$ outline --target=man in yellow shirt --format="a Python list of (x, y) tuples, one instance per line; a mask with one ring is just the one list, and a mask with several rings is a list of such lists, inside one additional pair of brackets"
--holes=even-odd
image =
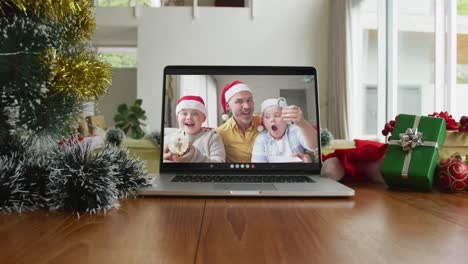
[[(263, 128), (261, 124), (262, 120), (261, 116), (253, 115), (254, 107), (253, 94), (247, 85), (237, 80), (236, 80), (224, 86), (221, 96), (221, 102), (224, 113), (223, 118), (226, 122), (215, 130), (221, 137), (223, 141), (226, 153), (226, 162), (239, 163), (250, 163), (254, 143), (257, 136), (260, 132), (258, 128)], [(230, 118), (226, 115), (227, 111), (229, 111), (233, 114)]]

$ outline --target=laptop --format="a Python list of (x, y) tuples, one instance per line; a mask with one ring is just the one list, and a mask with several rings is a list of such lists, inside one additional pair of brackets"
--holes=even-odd
[[(139, 195), (174, 196), (230, 196), (345, 197), (354, 196), (354, 190), (335, 181), (320, 176), (321, 164), (321, 153), (320, 136), (316, 131), (320, 131), (318, 95), (317, 70), (313, 67), (218, 66), (167, 66), (164, 70), (161, 117), (161, 146), (160, 173), (152, 176), (150, 186), (137, 189)], [(301, 110), (303, 119), (284, 119), (285, 115), (280, 115), (276, 112), (286, 108), (290, 109)], [(310, 127), (298, 126), (294, 121), (302, 123), (307, 120), (307, 124), (315, 128), (310, 134)], [(273, 126), (269, 118), (283, 118)], [(295, 117), (301, 116), (296, 110)]]

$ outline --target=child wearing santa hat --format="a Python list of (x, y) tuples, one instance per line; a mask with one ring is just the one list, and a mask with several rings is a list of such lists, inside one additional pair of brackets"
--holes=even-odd
[(272, 98), (264, 101), (261, 106), (263, 124), (267, 129), (257, 136), (253, 149), (251, 162), (305, 162), (309, 163), (316, 160), (315, 155), (309, 155), (317, 152), (317, 132), (313, 127), (304, 117), (301, 108), (295, 105), (287, 106), (285, 98)]
[[(217, 128), (216, 130), (223, 140), (226, 151), (226, 158), (227, 162), (245, 163), (250, 162), (253, 145), (258, 134), (259, 134), (258, 127), (261, 127), (261, 116), (253, 114), (254, 110), (254, 103), (252, 91), (250, 89), (246, 84), (238, 80), (236, 80), (224, 86), (221, 96), (221, 102), (224, 114), (222, 117), (225, 123)], [(232, 114), (231, 118), (227, 115), (228, 111)]]
[[(207, 110), (205, 104), (201, 96), (184, 96), (177, 100), (176, 114), (179, 130), (173, 134), (170, 134), (164, 137), (165, 146), (164, 147), (163, 159), (167, 162), (225, 162), (225, 150), (221, 137), (215, 133), (217, 132), (201, 127), (205, 121), (207, 116)], [(188, 139), (188, 143), (184, 144), (180, 135)]]

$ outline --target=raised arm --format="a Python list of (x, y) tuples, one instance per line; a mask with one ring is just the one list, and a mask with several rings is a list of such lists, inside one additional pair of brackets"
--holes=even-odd
[(283, 119), (288, 122), (292, 122), (297, 125), (301, 132), (304, 138), (305, 143), (304, 147), (311, 151), (317, 148), (318, 144), (317, 143), (317, 131), (308, 120), (305, 119), (302, 111), (300, 107), (295, 105), (291, 105), (283, 108), (282, 115)]

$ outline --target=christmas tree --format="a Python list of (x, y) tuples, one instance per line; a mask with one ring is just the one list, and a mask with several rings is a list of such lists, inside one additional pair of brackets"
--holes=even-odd
[(92, 100), (97, 96), (106, 93), (110, 80), (111, 66), (99, 60), (89, 44), (92, 33), (95, 27), (95, 21), (92, 14), (92, 7), (89, 0), (40, 0), (36, 1), (26, 0), (0, 0), (0, 125), (2, 131), (0, 138), (0, 143), (11, 142), (11, 134), (20, 134), (25, 137), (42, 136), (46, 135), (53, 139), (68, 136), (76, 130), (80, 106), (85, 101)]
[[(143, 183), (142, 177), (142, 164), (128, 161), (130, 157), (115, 150), (115, 146), (109, 145), (97, 152), (93, 152), (89, 147), (78, 144), (77, 131), (82, 104), (106, 93), (111, 80), (111, 66), (100, 59), (91, 48), (90, 41), (95, 25), (92, 2), (88, 0), (0, 0), (0, 210), (7, 211), (33, 210), (39, 208), (60, 209), (95, 212), (116, 207), (116, 199), (119, 193), (131, 194), (136, 185)], [(86, 190), (67, 185), (72, 179), (75, 183), (86, 183)], [(122, 171), (131, 178), (130, 182), (132, 186), (122, 184)], [(73, 138), (60, 147), (57, 143), (60, 139)], [(62, 175), (63, 165), (68, 162), (68, 175)], [(60, 199), (61, 203), (51, 205), (49, 201)], [(130, 168), (119, 165), (121, 161), (133, 166)]]

